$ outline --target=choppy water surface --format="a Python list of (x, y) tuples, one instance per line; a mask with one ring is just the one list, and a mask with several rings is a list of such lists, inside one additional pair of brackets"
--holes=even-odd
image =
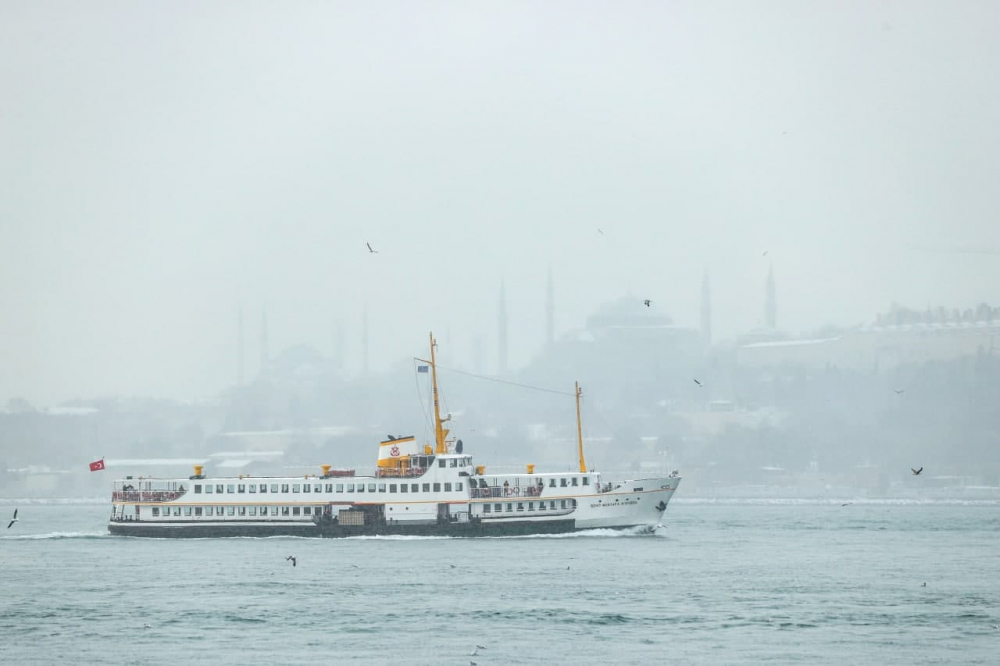
[[(7, 663), (225, 664), (382, 663), (416, 664), (661, 663), (996, 663), (1000, 640), (1000, 507), (994, 504), (832, 503), (704, 503), (674, 500), (665, 529), (653, 537), (602, 531), (565, 536), (477, 539), (424, 538), (147, 540), (106, 535), (107, 506), (80, 504), (19, 504), (21, 522), (0, 536), (0, 629), (3, 635), (2, 660)], [(298, 567), (284, 560), (289, 553), (298, 556)], [(477, 643), (487, 648), (469, 656)]]

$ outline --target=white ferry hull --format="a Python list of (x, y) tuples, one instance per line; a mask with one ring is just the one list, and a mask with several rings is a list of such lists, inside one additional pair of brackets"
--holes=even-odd
[[(115, 535), (166, 538), (260, 537), (268, 536), (335, 537), (393, 535), (476, 537), (565, 533), (593, 529), (653, 528), (663, 522), (663, 515), (680, 481), (680, 476), (625, 481), (612, 489), (582, 494), (537, 491), (530, 485), (532, 495), (522, 495), (520, 491), (503, 493), (500, 486), (493, 486), (481, 497), (456, 499), (439, 497), (429, 502), (384, 501), (387, 497), (381, 495), (363, 503), (329, 502), (329, 508), (355, 510), (377, 518), (356, 525), (341, 523), (333, 519), (334, 511), (295, 520), (258, 520), (239, 517), (239, 512), (231, 519), (192, 519), (177, 515), (179, 506), (188, 506), (187, 497), (158, 502), (120, 502), (157, 507), (159, 517), (133, 520), (112, 519), (108, 530)], [(551, 515), (531, 515), (533, 506), (561, 505), (569, 502), (570, 509)], [(427, 504), (439, 511), (444, 507), (457, 511), (451, 519), (434, 518), (430, 513), (413, 515)], [(231, 506), (236, 500), (223, 496), (216, 505)], [(326, 506), (325, 498), (312, 498), (310, 506)], [(293, 504), (287, 496), (276, 498), (279, 504)], [(357, 481), (370, 481), (369, 477), (359, 477)]]

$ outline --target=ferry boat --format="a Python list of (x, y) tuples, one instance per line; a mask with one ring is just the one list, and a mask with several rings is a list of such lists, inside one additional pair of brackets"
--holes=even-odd
[(116, 535), (151, 537), (220, 537), (295, 536), (340, 537), (371, 535), (492, 536), (562, 533), (599, 528), (640, 528), (651, 531), (662, 522), (664, 512), (681, 479), (675, 470), (669, 475), (607, 483), (599, 472), (588, 469), (584, 460), (580, 410), (580, 384), (575, 387), (579, 468), (572, 472), (537, 472), (530, 463), (524, 473), (489, 472), (483, 465), (474, 465), (461, 440), (452, 439), (440, 412), (437, 383), (436, 340), (430, 335), (430, 360), (417, 360), (429, 365), (432, 382), (435, 443), (421, 447), (413, 436), (387, 438), (381, 442), (374, 475), (358, 475), (354, 469), (336, 469), (324, 464), (318, 474), (295, 477), (210, 477), (197, 465), (191, 477), (166, 479), (128, 477), (114, 482), (109, 532)]

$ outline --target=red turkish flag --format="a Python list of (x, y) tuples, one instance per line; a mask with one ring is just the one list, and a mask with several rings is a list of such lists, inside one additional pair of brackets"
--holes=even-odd
[(90, 463), (89, 466), (91, 472), (96, 471), (104, 470), (105, 466), (104, 459), (100, 459), (100, 460)]

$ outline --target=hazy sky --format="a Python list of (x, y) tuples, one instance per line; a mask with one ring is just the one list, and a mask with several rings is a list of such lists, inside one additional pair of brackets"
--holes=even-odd
[(0, 401), (18, 394), (39, 402), (113, 393), (179, 397), (209, 396), (236, 378), (236, 308), (245, 307), (248, 377), (255, 373), (260, 312), (267, 307), (272, 353), (300, 341), (331, 351), (333, 318), (343, 321), (350, 368), (359, 367), (360, 310), (368, 302), (373, 369), (422, 350), (428, 329), (450, 336), (455, 356), (466, 359), (481, 335), (494, 363), (496, 303), (501, 278), (506, 282), (512, 363), (528, 362), (543, 340), (546, 271), (555, 274), (557, 332), (578, 328), (599, 303), (627, 294), (656, 301), (679, 322), (697, 327), (701, 273), (711, 272), (716, 338), (760, 326), (768, 261), (776, 268), (779, 327), (795, 332), (826, 324), (867, 323), (893, 300), (913, 306), (1000, 304), (1000, 255), (927, 251), (966, 248), (1000, 250), (997, 185), (1000, 162), (1000, 5), (994, 2), (506, 2), (502, 3), (166, 2), (2, 2), (0, 6)]

